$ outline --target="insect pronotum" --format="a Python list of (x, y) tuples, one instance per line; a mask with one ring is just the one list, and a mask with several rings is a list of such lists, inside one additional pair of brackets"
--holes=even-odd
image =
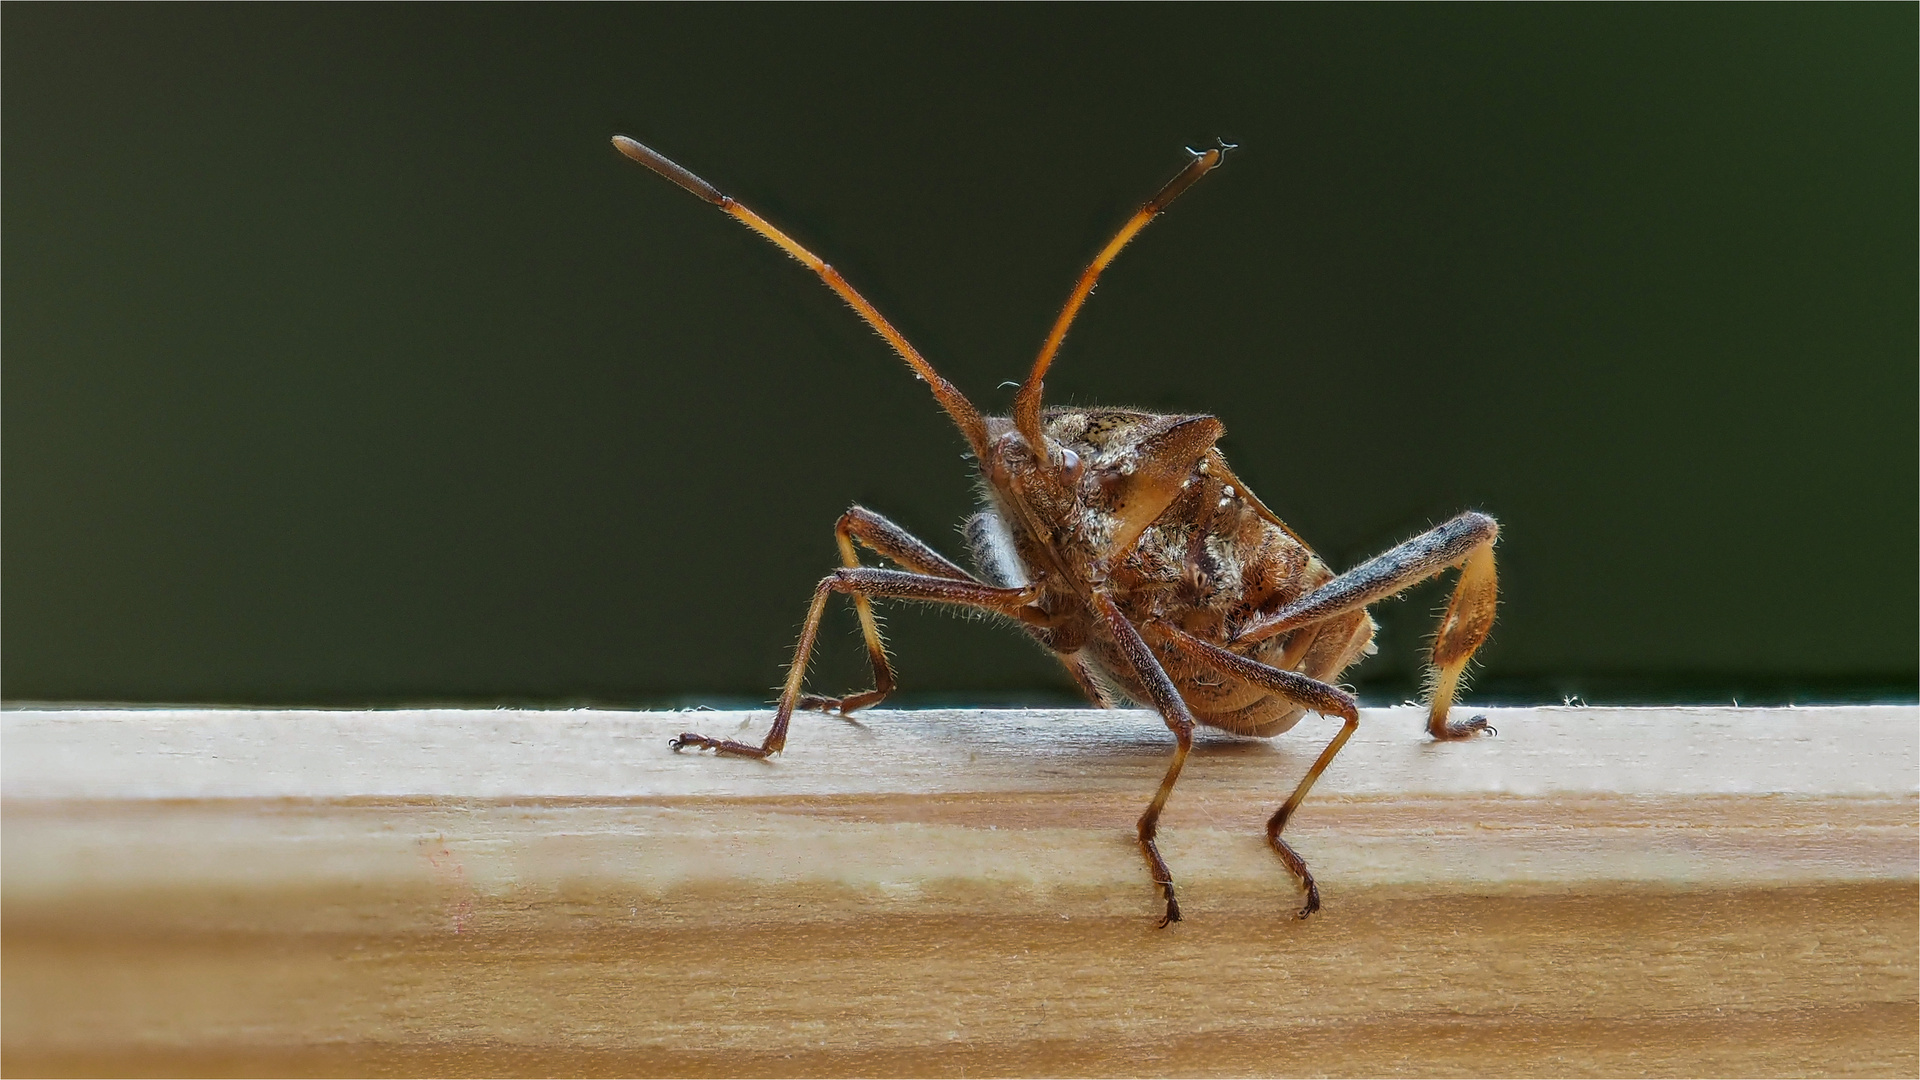
[[(969, 571), (877, 513), (855, 505), (835, 525), (842, 563), (817, 585), (769, 732), (759, 746), (687, 732), (672, 745), (763, 759), (782, 750), (796, 708), (850, 713), (883, 700), (896, 684), (870, 604), (876, 597), (951, 604), (1012, 619), (1052, 652), (1093, 703), (1107, 709), (1120, 695), (1156, 709), (1176, 738), (1172, 761), (1137, 826), (1139, 845), (1166, 903), (1162, 926), (1181, 918), (1172, 876), (1156, 845), (1157, 822), (1189, 754), (1196, 724), (1261, 738), (1288, 731), (1307, 710), (1340, 717), (1345, 723), (1267, 824), (1267, 838), (1307, 895), (1298, 917), (1312, 915), (1322, 904), (1312, 873), (1282, 835), (1288, 821), (1359, 724), (1356, 699), (1332, 681), (1374, 646), (1368, 605), (1455, 566), (1462, 570), (1430, 651), (1427, 730), (1435, 740), (1459, 739), (1493, 731), (1484, 718), (1448, 719), (1462, 673), (1492, 627), (1497, 601), (1494, 518), (1468, 511), (1344, 573), (1336, 574), (1235, 476), (1216, 446), (1224, 426), (1211, 415), (1157, 415), (1127, 408), (1042, 408), (1043, 381), (1076, 314), (1116, 254), (1172, 201), (1224, 161), (1230, 143), (1199, 152), (1125, 223), (1080, 276), (1005, 417), (984, 416), (832, 267), (763, 218), (673, 161), (629, 137), (615, 136), (616, 149), (758, 232), (813, 271), (894, 348), (956, 424), (979, 466), (986, 503), (966, 524), (974, 569)], [(851, 597), (872, 664), (874, 688), (838, 698), (805, 693), (805, 675), (826, 605), (833, 592)], [(863, 567), (855, 546), (864, 546), (902, 569)]]

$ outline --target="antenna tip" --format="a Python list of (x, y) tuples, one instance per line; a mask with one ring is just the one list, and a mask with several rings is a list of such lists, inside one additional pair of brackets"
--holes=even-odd
[(676, 163), (634, 139), (621, 135), (613, 135), (611, 141), (614, 148), (627, 157), (647, 167), (693, 194), (714, 205), (725, 205), (725, 197), (708, 183)]

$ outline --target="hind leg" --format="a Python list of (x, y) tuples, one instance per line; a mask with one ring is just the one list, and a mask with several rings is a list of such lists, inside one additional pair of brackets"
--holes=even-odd
[(1494, 731), (1481, 716), (1462, 722), (1447, 718), (1463, 672), (1491, 629), (1497, 606), (1497, 577), (1492, 549), (1500, 534), (1498, 524), (1488, 515), (1467, 512), (1339, 576), (1266, 619), (1243, 630), (1234, 643), (1252, 643), (1356, 611), (1457, 565), (1462, 571), (1430, 654), (1428, 732), (1436, 739), (1457, 739)]
[(1482, 732), (1496, 733), (1483, 716), (1464, 721), (1449, 721), (1448, 712), (1461, 678), (1473, 655), (1489, 634), (1497, 606), (1497, 580), (1491, 539), (1475, 549), (1466, 561), (1430, 653), (1429, 705), (1429, 733), (1436, 739), (1458, 739)]

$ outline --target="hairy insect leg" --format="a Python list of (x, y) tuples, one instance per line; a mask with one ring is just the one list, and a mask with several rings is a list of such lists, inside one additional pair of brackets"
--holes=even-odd
[(1448, 715), (1461, 675), (1491, 629), (1497, 606), (1497, 577), (1492, 549), (1499, 536), (1498, 523), (1488, 516), (1470, 511), (1409, 540), (1330, 581), (1266, 619), (1244, 629), (1236, 640), (1254, 643), (1294, 629), (1353, 612), (1457, 565), (1463, 569), (1431, 652), (1428, 732), (1436, 739), (1458, 739), (1493, 730), (1482, 716), (1465, 721), (1449, 721)]
[(1112, 709), (1118, 707), (1114, 697), (1094, 675), (1086, 660), (1078, 654), (1056, 654), (1057, 658), (1090, 702), (1098, 709)]
[(863, 567), (841, 568), (822, 580), (816, 588), (770, 731), (760, 747), (686, 732), (671, 742), (673, 749), (711, 749), (721, 754), (765, 758), (783, 749), (791, 716), (801, 697), (805, 674), (828, 597), (836, 591), (868, 598), (898, 598), (960, 605), (1018, 617), (1033, 597), (1032, 590), (1024, 588), (1001, 588), (921, 574)]
[[(947, 579), (974, 582), (978, 580), (900, 526), (881, 515), (856, 505), (844, 513), (835, 525), (836, 540), (844, 568), (860, 567), (855, 541), (916, 573)], [(874, 689), (839, 697), (805, 694), (798, 701), (796, 708), (839, 712), (842, 716), (879, 703), (897, 686), (879, 627), (868, 597), (858, 592), (851, 594), (874, 673)]]
[(1461, 678), (1472, 657), (1489, 634), (1497, 609), (1497, 578), (1491, 541), (1475, 549), (1466, 562), (1430, 652), (1429, 707), (1428, 731), (1435, 739), (1456, 739), (1482, 732), (1495, 733), (1483, 716), (1464, 721), (1449, 721), (1448, 713)]
[(853, 559), (852, 542), (856, 542), (916, 574), (969, 582), (979, 582), (974, 575), (949, 559), (896, 523), (873, 511), (855, 504), (845, 512), (836, 525), (836, 538), (844, 559)]
[(1195, 721), (1168, 674), (1136, 630), (1110, 598), (1096, 592), (1094, 602), (1114, 641), (1131, 667), (1138, 682), (1146, 688), (1153, 704), (1177, 739), (1176, 751), (1158, 790), (1138, 822), (1138, 839), (1156, 883), (1161, 886), (1166, 902), (1166, 912), (1159, 924), (1162, 928), (1182, 918), (1171, 873), (1156, 844), (1157, 823), (1190, 752)]
[(1173, 627), (1162, 627), (1169, 639), (1188, 655), (1220, 673), (1262, 687), (1287, 700), (1325, 714), (1336, 715), (1344, 720), (1343, 728), (1332, 739), (1285, 802), (1270, 818), (1267, 827), (1268, 841), (1299, 882), (1308, 899), (1296, 917), (1305, 919), (1320, 909), (1321, 901), (1316, 883), (1303, 858), (1282, 838), (1282, 831), (1317, 781), (1354, 733), (1359, 723), (1356, 699), (1346, 691), (1298, 673), (1274, 668), (1197, 639)]

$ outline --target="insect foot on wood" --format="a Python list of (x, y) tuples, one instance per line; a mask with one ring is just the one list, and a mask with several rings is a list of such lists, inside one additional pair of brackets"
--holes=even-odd
[[(1185, 166), (1127, 220), (1081, 274), (1005, 417), (985, 416), (830, 265), (757, 214), (678, 164), (630, 138), (615, 136), (614, 148), (761, 234), (814, 272), (896, 351), (956, 425), (979, 466), (985, 503), (967, 525), (974, 570), (961, 567), (880, 514), (855, 506), (842, 515), (835, 529), (842, 565), (817, 584), (769, 731), (759, 746), (686, 732), (671, 746), (762, 759), (781, 751), (798, 707), (850, 712), (882, 701), (896, 684), (870, 604), (880, 598), (956, 605), (1014, 620), (1054, 655), (1095, 705), (1109, 708), (1120, 695), (1158, 710), (1176, 744), (1163, 779), (1136, 825), (1139, 846), (1166, 906), (1162, 926), (1182, 918), (1171, 873), (1156, 844), (1158, 822), (1190, 752), (1196, 724), (1259, 738), (1287, 732), (1308, 711), (1341, 718), (1344, 724), (1266, 825), (1269, 842), (1306, 894), (1301, 919), (1320, 909), (1320, 891), (1306, 863), (1281, 836), (1288, 821), (1359, 725), (1357, 703), (1333, 680), (1371, 649), (1376, 626), (1366, 607), (1453, 567), (1461, 572), (1431, 652), (1427, 728), (1435, 740), (1494, 733), (1483, 718), (1448, 719), (1462, 674), (1491, 629), (1497, 605), (1494, 518), (1468, 511), (1344, 573), (1336, 573), (1232, 472), (1217, 446), (1224, 426), (1207, 415), (1164, 415), (1123, 408), (1042, 408), (1043, 381), (1072, 323), (1102, 272), (1128, 242), (1187, 188), (1222, 164), (1232, 144), (1192, 152)], [(834, 592), (851, 598), (873, 669), (874, 688), (837, 698), (805, 693), (805, 676), (826, 606)], [(861, 566), (858, 548), (874, 552), (900, 569)]]

